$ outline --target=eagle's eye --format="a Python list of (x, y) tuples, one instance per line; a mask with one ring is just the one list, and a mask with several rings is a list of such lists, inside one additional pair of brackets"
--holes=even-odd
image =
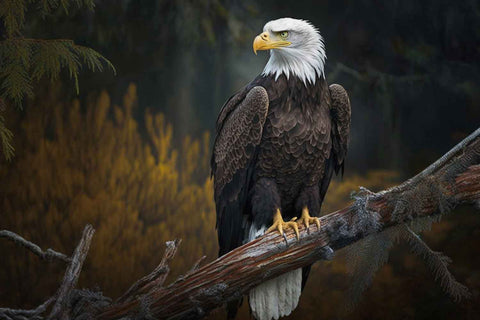
[(282, 39), (287, 39), (288, 35), (288, 31), (281, 31), (279, 34)]

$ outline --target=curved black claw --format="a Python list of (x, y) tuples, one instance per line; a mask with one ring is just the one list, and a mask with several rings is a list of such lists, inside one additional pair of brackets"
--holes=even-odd
[(315, 217), (311, 217), (309, 214), (309, 211), (307, 207), (304, 207), (302, 211), (302, 213), (301, 217), (298, 221), (298, 223), (303, 223), (305, 226), (308, 234), (310, 233), (309, 228), (310, 224), (316, 224), (317, 228), (317, 230), (320, 230), (320, 222), (319, 218)]

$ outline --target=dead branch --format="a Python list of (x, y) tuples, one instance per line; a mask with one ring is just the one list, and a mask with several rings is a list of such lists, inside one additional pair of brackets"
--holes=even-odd
[(170, 270), (168, 264), (175, 255), (179, 245), (180, 245), (181, 241), (180, 239), (175, 239), (177, 240), (167, 242), (165, 251), (162, 259), (159, 265), (148, 275), (140, 279), (131, 286), (116, 302), (120, 303), (132, 300), (141, 295), (144, 294), (150, 290), (155, 287), (161, 287), (166, 279)]
[(67, 263), (68, 263), (72, 260), (64, 254), (49, 248), (45, 251), (44, 251), (37, 245), (25, 239), (19, 235), (11, 231), (5, 230), (0, 230), (0, 238), (5, 238), (11, 240), (15, 243), (24, 247), (32, 252), (43, 260), (47, 260), (50, 261), (54, 259), (57, 259)]
[(189, 275), (193, 273), (199, 269), (201, 264), (206, 258), (206, 256), (201, 256), (203, 257), (199, 258), (187, 274), (188, 275)]
[(0, 308), (0, 319), (5, 319), (9, 320), (18, 319), (42, 319), (40, 315), (46, 311), (48, 306), (54, 301), (55, 301), (56, 297), (55, 296), (50, 298), (42, 304), (36, 308), (31, 310), (15, 309), (4, 308)]
[[(42, 314), (46, 312), (50, 304), (55, 303), (48, 319), (70, 319), (69, 312), (72, 301), (79, 298), (72, 298), (72, 292), (78, 280), (83, 264), (88, 252), (93, 235), (95, 231), (91, 225), (87, 225), (84, 230), (81, 239), (74, 252), (72, 258), (50, 249), (43, 252), (39, 246), (10, 231), (2, 230), (0, 236), (12, 240), (16, 243), (30, 250), (43, 259), (47, 259), (56, 258), (70, 263), (68, 267), (61, 285), (55, 296), (52, 297), (36, 308), (31, 310), (19, 309), (0, 308), (0, 319), (15, 320), (38, 320), (43, 319)], [(94, 293), (90, 294), (83, 293), (87, 301), (89, 297), (92, 305), (91, 309), (107, 298), (97, 298)], [(82, 294), (80, 291), (77, 296)]]
[(73, 255), (72, 260), (65, 274), (62, 284), (59, 289), (57, 294), (57, 298), (48, 319), (59, 319), (63, 320), (70, 319), (68, 305), (70, 301), (70, 295), (77, 282), (84, 262), (88, 252), (93, 235), (95, 231), (91, 225), (87, 225), (84, 229), (80, 242), (76, 248)]
[(350, 206), (322, 217), (320, 231), (313, 225), (307, 230), (301, 228), (301, 238), (297, 241), (293, 232), (288, 233), (286, 242), (281, 235), (273, 233), (265, 235), (232, 251), (166, 287), (155, 286), (139, 299), (124, 298), (122, 302), (107, 307), (98, 317), (102, 319), (132, 318), (142, 312), (159, 319), (197, 319), (230, 300), (237, 299), (259, 284), (284, 273), (310, 264), (321, 259), (330, 259), (333, 255), (333, 251), (344, 247), (375, 232), (411, 221), (416, 218), (425, 217), (447, 212), (459, 204), (474, 204), (480, 202), (480, 128), (454, 148), (418, 175), (396, 187), (376, 193), (363, 189), (354, 196), (355, 202)]

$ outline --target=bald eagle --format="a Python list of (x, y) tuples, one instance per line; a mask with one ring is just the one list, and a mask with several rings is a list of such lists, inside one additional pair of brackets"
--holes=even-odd
[[(217, 215), (217, 228), (220, 256), (267, 232), (282, 232), (291, 228), (299, 238), (298, 224), (321, 226), (318, 217), (322, 203), (333, 174), (343, 170), (349, 140), (350, 122), (350, 104), (348, 96), (343, 87), (337, 84), (327, 85), (324, 69), (326, 57), (323, 38), (315, 27), (305, 20), (283, 18), (266, 23), (263, 32), (254, 39), (253, 51), (270, 50), (270, 57), (262, 73), (224, 104), (217, 119), (215, 140), (211, 162)], [(310, 266), (287, 273), (263, 283), (249, 292), (249, 302), (252, 315), (259, 320), (277, 319), (291, 313), (298, 303), (301, 291), (308, 276)], [(227, 305), (229, 318), (234, 318), (240, 302), (234, 302)]]

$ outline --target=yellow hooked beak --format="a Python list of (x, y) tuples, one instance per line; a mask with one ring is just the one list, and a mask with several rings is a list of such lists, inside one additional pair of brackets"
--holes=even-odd
[(253, 46), (253, 50), (256, 55), (258, 50), (264, 50), (275, 49), (285, 47), (291, 45), (291, 42), (283, 40), (271, 40), (268, 32), (264, 32), (254, 38)]

